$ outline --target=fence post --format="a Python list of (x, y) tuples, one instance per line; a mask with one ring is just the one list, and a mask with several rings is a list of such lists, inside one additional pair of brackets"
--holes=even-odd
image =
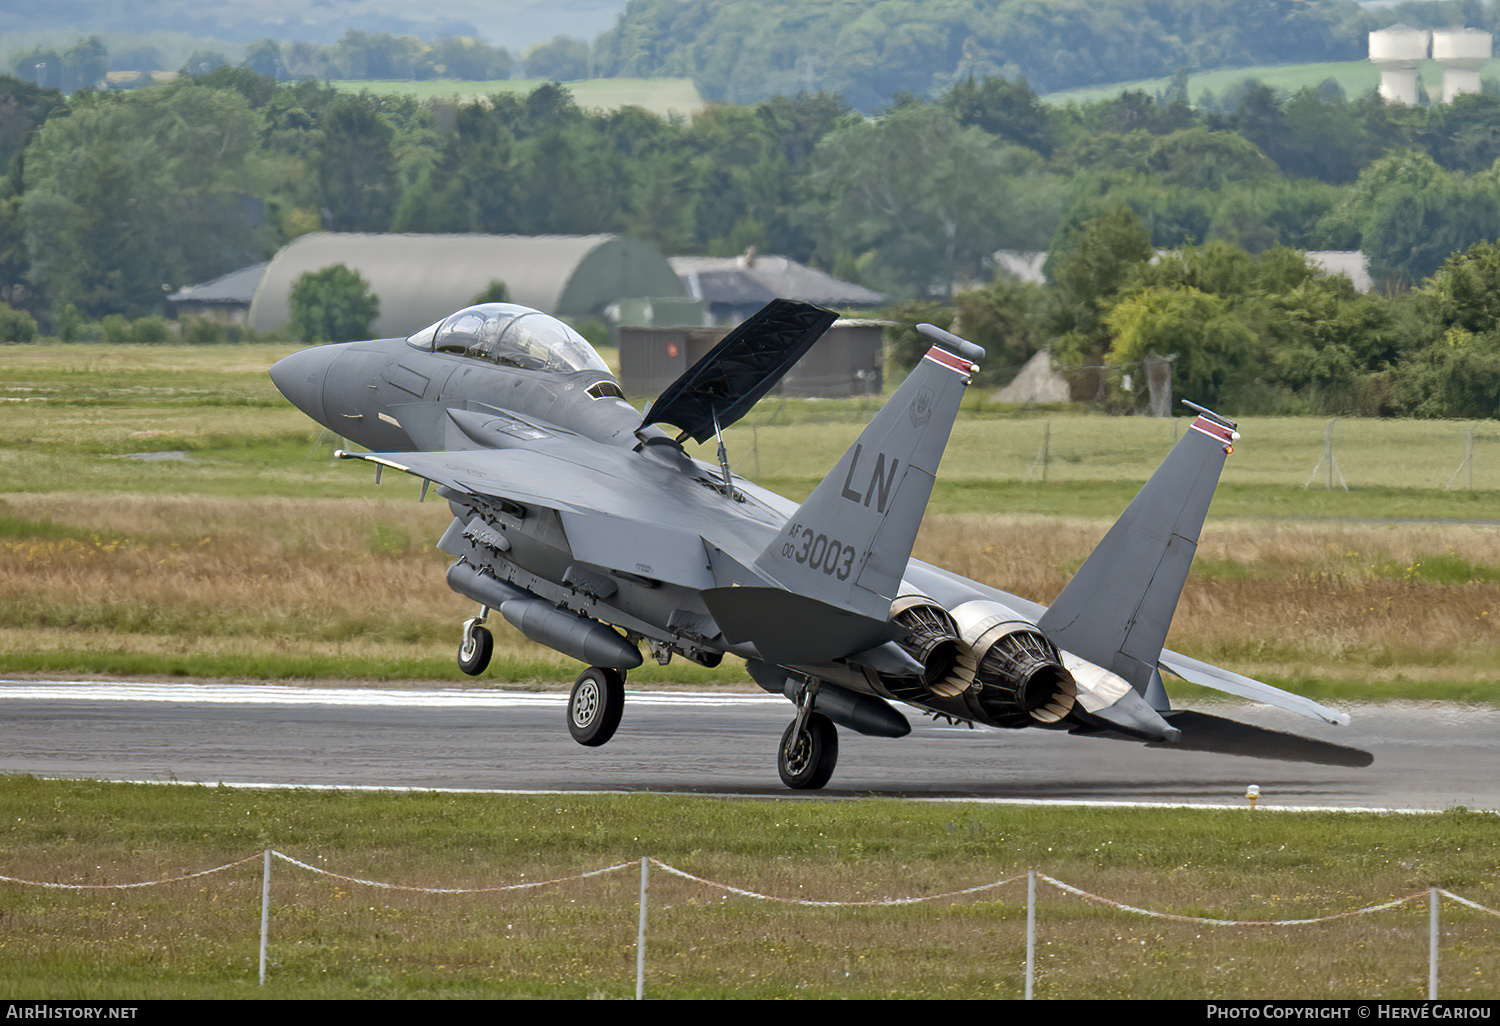
[(262, 899), (259, 954), (259, 985), (263, 986), (265, 982), (267, 958), (268, 924), (268, 913), (270, 889), (271, 859), (272, 853), (270, 848), (264, 850), (263, 862)]
[(1428, 1000), (1437, 1000), (1438, 987), (1439, 906), (1439, 893), (1437, 887), (1430, 887), (1429, 892), (1429, 963)]
[(1047, 482), (1047, 472), (1049, 460), (1050, 438), (1050, 420), (1044, 423), (1044, 433), (1042, 441), (1037, 453), (1027, 471), (1026, 480), (1031, 480), (1034, 474), (1040, 469), (1040, 476), (1043, 483)]
[(1452, 490), (1460, 475), (1467, 471), (1467, 489), (1473, 491), (1474, 435), (1474, 426), (1470, 424), (1467, 431), (1466, 448), (1466, 455), (1445, 486), (1445, 490)]
[(1334, 484), (1335, 476), (1345, 491), (1349, 490), (1347, 482), (1338, 466), (1333, 444), (1333, 430), (1338, 421), (1336, 417), (1327, 426), (1325, 430), (1325, 446), (1323, 456), (1315, 467), (1303, 487), (1309, 487), (1313, 479), (1317, 476), (1319, 469), (1326, 467), (1326, 489), (1331, 490)]
[(1026, 950), (1025, 1000), (1033, 1000), (1035, 938), (1035, 911), (1036, 877), (1035, 870), (1028, 870), (1027, 897)]
[(644, 856), (641, 859), (641, 869), (638, 905), (638, 916), (636, 1000), (643, 1000), (645, 952), (647, 917), (647, 901), (649, 884), (648, 873), (649, 858)]

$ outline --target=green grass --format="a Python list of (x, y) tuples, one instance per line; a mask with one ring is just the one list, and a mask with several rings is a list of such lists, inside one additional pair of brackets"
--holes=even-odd
[[(1188, 95), (1194, 103), (1207, 91), (1220, 98), (1243, 82), (1253, 79), (1279, 91), (1293, 93), (1305, 87), (1316, 87), (1329, 78), (1334, 79), (1351, 99), (1376, 89), (1379, 84), (1379, 70), (1367, 60), (1356, 61), (1283, 65), (1222, 69), (1193, 73), (1188, 80)], [(1128, 90), (1140, 90), (1154, 96), (1165, 91), (1172, 81), (1166, 77), (1054, 92), (1041, 98), (1048, 103), (1061, 104), (1071, 102), (1084, 103), (1113, 98)], [(1441, 98), (1442, 70), (1433, 62), (1427, 61), (1419, 68), (1420, 79), (1429, 96)], [(1480, 72), (1484, 78), (1500, 74), (1500, 61), (1493, 61)]]
[[(627, 77), (583, 80), (562, 83), (581, 108), (610, 110), (629, 105), (642, 107), (664, 118), (674, 115), (689, 117), (706, 106), (691, 79), (675, 78), (631, 79)], [(527, 94), (547, 83), (546, 79), (513, 79), (478, 82), (444, 80), (424, 81), (333, 81), (332, 86), (349, 91), (414, 96), (421, 100), (450, 99), (470, 100), (500, 93)]]
[[(10, 346), (0, 386), (0, 470), (6, 492), (77, 490), (251, 495), (352, 496), (371, 494), (368, 468), (328, 465), (337, 441), (280, 398), (264, 370), (296, 344), (216, 346)], [(1351, 491), (1327, 491), (1320, 465), (1327, 420), (1320, 418), (1256, 418), (1241, 422), (1243, 438), (1225, 471), (1213, 516), (1247, 516), (1492, 518), (1493, 493), (1500, 492), (1500, 462), (1492, 451), (1500, 430), (1493, 422), (1339, 420), (1334, 431), (1335, 456)], [(1034, 411), (992, 403), (976, 393), (959, 417), (943, 461), (932, 509), (937, 512), (1035, 512), (1106, 516), (1118, 511), (1158, 464), (1186, 425), (1185, 419), (1113, 418), (1062, 410)], [(880, 400), (772, 400), (726, 432), (733, 467), (749, 477), (799, 500), (834, 465), (878, 407)], [(1446, 488), (1464, 459), (1466, 433), (1476, 431), (1474, 490)], [(183, 453), (184, 458), (147, 461), (130, 457), (159, 452)], [(714, 462), (711, 445), (699, 457)], [(1048, 459), (1039, 459), (1045, 437)]]
[[(943, 894), (1036, 870), (1115, 901), (1163, 912), (1256, 922), (1324, 916), (1440, 887), (1492, 908), (1500, 904), (1500, 835), (1493, 816), (1459, 811), (1417, 816), (1269, 813), (1264, 811), (1057, 809), (868, 800), (771, 802), (664, 796), (534, 796), (263, 791), (0, 778), (0, 875), (93, 885), (158, 880), (256, 855), (266, 846), (345, 877), (430, 888), (481, 888), (561, 878), (648, 856), (707, 879), (786, 898), (848, 902)], [(261, 859), (218, 874), (145, 889), (78, 891), (0, 884), (0, 986), (15, 999), (518, 997), (632, 997), (638, 869), (528, 890), (456, 896), (385, 890), (273, 862), (267, 987), (256, 987)], [(907, 906), (818, 909), (739, 897), (652, 870), (645, 987), (649, 998), (1019, 998), (1024, 983), (1024, 881), (969, 896)], [(1042, 998), (1181, 998), (1421, 999), (1427, 981), (1426, 898), (1389, 911), (1303, 927), (1221, 927), (1150, 919), (1072, 898), (1044, 884), (1039, 888), (1037, 995)], [(1440, 995), (1447, 1000), (1500, 997), (1500, 944), (1492, 916), (1444, 902)]]
[[(427, 646), (435, 655), (413, 656), (391, 653), (371, 642), (365, 652), (328, 655), (307, 652), (296, 646), (208, 653), (184, 645), (178, 652), (128, 651), (74, 647), (43, 651), (32, 647), (0, 652), (0, 674), (42, 675), (48, 677), (95, 676), (116, 678), (213, 680), (224, 679), (303, 683), (348, 682), (370, 685), (428, 682), (445, 687), (469, 686), (515, 690), (534, 688), (552, 691), (570, 683), (582, 667), (548, 652), (536, 659), (496, 657), (483, 679), (477, 682), (458, 676), (453, 660), (458, 646), (456, 629), (450, 626), (449, 635)], [(631, 687), (730, 687), (743, 690), (749, 678), (738, 660), (731, 658), (715, 669), (679, 660), (664, 668), (650, 662), (630, 672)], [(110, 632), (124, 634), (130, 625), (118, 624)]]

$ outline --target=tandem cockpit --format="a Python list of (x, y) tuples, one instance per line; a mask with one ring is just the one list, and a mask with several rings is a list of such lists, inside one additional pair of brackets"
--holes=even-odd
[(582, 335), (561, 320), (531, 308), (505, 303), (485, 303), (464, 308), (410, 336), (407, 344), (424, 351), (466, 356), (502, 366), (556, 373), (587, 371), (610, 372), (606, 363)]

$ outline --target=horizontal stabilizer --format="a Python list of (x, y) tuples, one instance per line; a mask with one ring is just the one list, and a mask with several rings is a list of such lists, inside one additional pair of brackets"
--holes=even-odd
[(1332, 709), (1299, 695), (1291, 693), (1223, 668), (1164, 649), (1159, 660), (1162, 668), (1191, 683), (1247, 699), (1261, 702), (1340, 726), (1348, 725), (1351, 719), (1347, 713)]
[(1176, 741), (1151, 745), (1156, 747), (1336, 766), (1363, 767), (1373, 763), (1373, 755), (1363, 750), (1247, 724), (1192, 710), (1167, 713), (1166, 718), (1182, 733)]
[(782, 589), (766, 587), (723, 587), (703, 590), (702, 597), (721, 632), (730, 644), (753, 643), (763, 660), (778, 665), (824, 663), (870, 649), (904, 635), (904, 630), (886, 621), (871, 618)]

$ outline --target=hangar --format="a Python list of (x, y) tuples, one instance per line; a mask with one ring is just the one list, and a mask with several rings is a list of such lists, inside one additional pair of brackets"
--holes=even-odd
[(379, 336), (401, 338), (469, 304), (495, 281), (506, 284), (510, 301), (564, 317), (599, 317), (606, 306), (623, 298), (682, 296), (685, 289), (665, 257), (650, 243), (618, 235), (534, 236), (455, 234), (374, 234), (316, 232), (297, 238), (275, 255), (266, 270), (249, 309), (249, 326), (260, 333), (281, 330), (290, 320), (290, 293), (299, 276), (340, 263), (362, 275), (381, 302), (373, 332)]

